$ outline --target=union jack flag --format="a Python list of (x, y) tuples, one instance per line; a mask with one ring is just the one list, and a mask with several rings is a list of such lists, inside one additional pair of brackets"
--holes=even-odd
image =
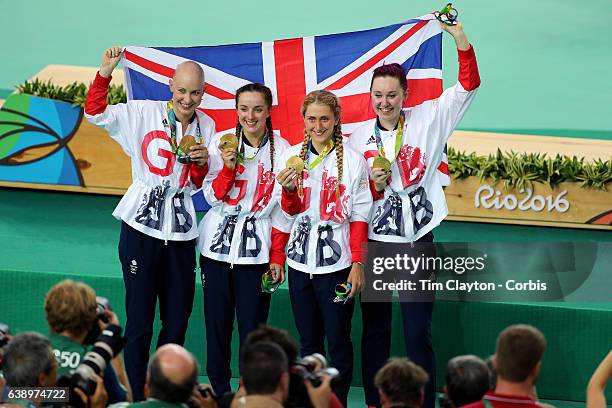
[[(253, 43), (212, 46), (184, 47), (129, 47), (125, 49), (123, 63), (129, 99), (169, 100), (172, 96), (167, 86), (177, 64), (187, 60), (197, 61), (204, 70), (207, 84), (206, 93), (200, 108), (215, 120), (218, 132), (235, 128), (237, 119), (235, 111), (234, 93), (241, 86), (251, 82), (259, 82), (269, 87), (273, 94), (272, 118), (275, 130), (292, 144), (301, 142), (303, 135), (303, 121), (300, 114), (301, 101), (308, 92), (319, 89), (326, 89), (334, 92), (341, 99), (343, 132), (347, 136), (365, 121), (375, 117), (369, 101), (369, 88), (373, 70), (384, 63), (399, 63), (407, 72), (409, 92), (405, 107), (411, 107), (440, 96), (442, 92), (442, 36), (439, 22), (430, 14), (398, 24), (363, 31)], [(445, 155), (439, 168), (443, 184), (449, 184), (447, 160)]]

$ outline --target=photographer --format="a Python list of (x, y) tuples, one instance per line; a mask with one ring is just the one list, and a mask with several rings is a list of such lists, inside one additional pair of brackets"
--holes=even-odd
[[(17, 388), (24, 387), (53, 387), (57, 385), (58, 365), (49, 340), (41, 334), (33, 332), (25, 332), (15, 336), (4, 349), (3, 364), (3, 370), (8, 390), (8, 398), (2, 406), (11, 407), (24, 407), (32, 408), (40, 406), (41, 401), (37, 399), (28, 400), (19, 398), (20, 396), (17, 392)], [(107, 398), (101, 378), (96, 377), (97, 384), (96, 389), (90, 401), (90, 408), (102, 408), (106, 406)], [(87, 401), (87, 397), (83, 393), (79, 394), (83, 401)]]
[(281, 347), (269, 341), (262, 341), (250, 345), (244, 348), (241, 357), (241, 364), (242, 370), (240, 380), (240, 384), (244, 389), (247, 395), (233, 400), (232, 408), (245, 407), (254, 408), (259, 407), (282, 408), (283, 402), (287, 399), (289, 391), (289, 377), (287, 357)]
[[(101, 330), (105, 328), (110, 324), (119, 325), (117, 317), (112, 311), (98, 306), (96, 295), (92, 288), (83, 283), (70, 280), (64, 280), (51, 288), (45, 297), (45, 306), (46, 318), (51, 331), (50, 339), (53, 351), (57, 359), (59, 376), (71, 374), (82, 362), (85, 355), (91, 348), (89, 344), (96, 340)], [(109, 403), (114, 403), (131, 400), (130, 388), (120, 355), (118, 355), (111, 360), (113, 365), (107, 365), (103, 372), (104, 386), (108, 393)]]
[[(245, 349), (250, 346), (258, 342), (271, 342), (281, 347), (287, 358), (287, 370), (290, 374), (289, 383), (289, 394), (286, 400), (283, 402), (283, 406), (289, 408), (307, 408), (316, 406), (313, 399), (323, 398), (327, 395), (327, 400), (324, 400), (330, 405), (322, 405), (334, 408), (341, 408), (343, 406), (336, 395), (331, 391), (327, 394), (327, 387), (312, 387), (309, 392), (308, 385), (311, 385), (307, 380), (306, 382), (298, 375), (292, 372), (292, 368), (298, 367), (298, 351), (296, 342), (287, 331), (277, 328), (261, 324), (258, 328), (250, 333), (245, 340)], [(316, 367), (312, 367), (312, 374), (324, 367), (319, 363)], [(244, 389), (240, 388), (236, 394), (236, 399), (244, 394)]]
[(451, 408), (460, 407), (481, 400), (485, 393), (491, 389), (490, 384), (490, 374), (486, 363), (481, 359), (474, 355), (462, 355), (453, 358), (449, 361), (446, 368), (444, 389), (445, 395), (445, 400), (441, 405)]
[[(122, 403), (113, 405), (113, 408), (184, 408), (196, 389), (198, 370), (197, 364), (192, 354), (182, 347), (175, 344), (167, 344), (160, 347), (155, 353), (149, 362), (144, 389), (144, 395), (146, 400), (134, 403)], [(201, 407), (206, 406), (202, 404), (196, 405)]]
[(373, 381), (378, 389), (381, 408), (418, 408), (423, 406), (424, 398), (424, 388), (428, 380), (428, 375), (423, 369), (406, 358), (392, 358), (377, 373)]

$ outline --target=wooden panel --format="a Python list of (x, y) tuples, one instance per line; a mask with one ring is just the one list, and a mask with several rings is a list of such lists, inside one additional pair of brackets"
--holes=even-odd
[[(63, 65), (48, 65), (41, 71), (32, 77), (32, 79), (37, 78), (44, 82), (51, 80), (54, 84), (63, 86), (77, 82), (81, 82), (88, 84), (92, 82), (98, 70), (98, 67), (87, 67)], [(124, 74), (122, 69), (116, 69), (113, 73), (113, 78), (111, 82), (113, 84), (119, 85), (124, 84)]]
[[(534, 182), (534, 192), (504, 191), (502, 182), (495, 187), (490, 179), (482, 184), (477, 177), (470, 177), (464, 180), (456, 180), (445, 190), (450, 216), (477, 222), (490, 222), (523, 223), (527, 224), (589, 228), (593, 227), (597, 228), (612, 229), (612, 226), (605, 216), (612, 211), (612, 192), (587, 189), (580, 187), (580, 183), (563, 183), (557, 188), (553, 190), (546, 185)], [(605, 224), (593, 224), (597, 222)]]
[(130, 159), (123, 151), (120, 145), (113, 140), (104, 130), (91, 124), (84, 118), (77, 132), (68, 145), (76, 160), (84, 181), (84, 185), (89, 188), (97, 188), (110, 189), (119, 193), (124, 192), (131, 183), (131, 172)]
[(526, 135), (494, 133), (470, 131), (455, 131), (449, 140), (448, 145), (460, 151), (475, 152), (479, 155), (487, 155), (496, 152), (498, 148), (504, 151), (534, 153), (541, 152), (553, 157), (557, 154), (572, 156), (584, 157), (588, 160), (599, 158), (607, 160), (612, 159), (612, 140), (603, 140), (548, 136)]

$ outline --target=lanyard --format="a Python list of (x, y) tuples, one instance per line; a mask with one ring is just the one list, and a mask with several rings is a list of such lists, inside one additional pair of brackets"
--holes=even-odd
[[(173, 153), (178, 155), (181, 151), (177, 143), (176, 128), (176, 119), (175, 114), (173, 108), (173, 102), (171, 99), (167, 104), (167, 113), (170, 130), (171, 133), (170, 138), (172, 150)], [(196, 117), (196, 141), (198, 144), (202, 144), (202, 140), (199, 121)], [(181, 152), (185, 154), (189, 154), (189, 152)]]
[(244, 143), (243, 139), (245, 138), (244, 131), (245, 130), (241, 130), (239, 144), (240, 147), (237, 156), (237, 161), (238, 163), (242, 163), (246, 160), (247, 161), (253, 160), (259, 153), (261, 149), (265, 144), (267, 140), (267, 134), (265, 135), (253, 156), (249, 157), (246, 156), (244, 152)]
[[(398, 127), (395, 131), (395, 155), (391, 161), (395, 161), (398, 155), (401, 148), (402, 144), (403, 129), (405, 121), (404, 113), (402, 112), (400, 116)], [(379, 155), (386, 158), (386, 156), (380, 133), (380, 130), (378, 126), (378, 122), (376, 120), (375, 125), (375, 136)]]
[(305, 168), (308, 170), (313, 170), (317, 165), (321, 163), (330, 152), (334, 146), (333, 140), (329, 140), (328, 143), (312, 164), (308, 165), (308, 160), (311, 152), (310, 151), (312, 146), (312, 142), (309, 143), (308, 149), (304, 160), (305, 164)]

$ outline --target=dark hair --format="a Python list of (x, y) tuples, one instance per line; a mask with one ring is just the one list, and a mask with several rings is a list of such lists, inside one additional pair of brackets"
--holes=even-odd
[(288, 361), (288, 368), (298, 359), (298, 351), (297, 344), (291, 335), (285, 330), (266, 325), (261, 325), (255, 330), (254, 330), (246, 337), (244, 345), (245, 347), (257, 342), (266, 341), (274, 343), (280, 346), (284, 351)]
[(496, 386), (497, 378), (497, 372), (493, 363), (493, 355), (490, 355), (485, 361), (489, 374), (489, 389), (494, 390)]
[(447, 398), (457, 407), (480, 401), (485, 393), (490, 389), (489, 384), (489, 371), (485, 362), (475, 355), (463, 355), (452, 358), (447, 365), (445, 375), (445, 379), (447, 390)]
[[(272, 92), (268, 87), (259, 83), (250, 83), (241, 87), (236, 91), (235, 100), (236, 108), (238, 108), (239, 95), (245, 92), (256, 92), (262, 94), (269, 110), (271, 110), (273, 102)], [(270, 156), (271, 170), (274, 171), (274, 153), (275, 155), (273, 128), (271, 117), (271, 115), (266, 118), (266, 124), (268, 140), (270, 144)], [(242, 131), (242, 127), (238, 119), (235, 132), (237, 137), (240, 138)]]
[(286, 355), (280, 346), (269, 341), (260, 341), (243, 348), (241, 355), (241, 375), (243, 384), (248, 395), (262, 395), (274, 393), (277, 388), (283, 373), (288, 373), (288, 363)]
[(512, 382), (521, 382), (526, 380), (530, 373), (537, 365), (541, 360), (546, 347), (546, 341), (543, 334), (536, 328), (532, 326), (523, 324), (519, 324), (510, 326), (501, 332), (497, 339), (496, 356), (495, 358), (496, 362), (497, 375), (505, 380)]
[(392, 402), (398, 404), (403, 404), (409, 406), (420, 406), (423, 389), (428, 380), (428, 375), (423, 369), (406, 358), (395, 358), (389, 360), (377, 373), (374, 380), (375, 384), (386, 396)]
[(55, 357), (53, 353), (49, 339), (41, 334), (34, 332), (25, 332), (14, 336), (5, 348), (3, 359), (3, 372), (8, 386), (13, 387), (39, 387), (39, 374), (49, 374), (52, 370)]
[[(338, 122), (334, 127), (334, 144), (336, 151), (338, 182), (336, 189), (338, 197), (340, 193), (340, 186), (343, 176), (343, 137), (341, 129), (341, 107), (338, 97), (332, 92), (325, 90), (317, 90), (311, 92), (305, 96), (302, 104), (301, 111), (302, 116), (304, 117), (308, 106), (315, 103), (328, 106), (333, 113)], [(304, 139), (300, 150), (299, 157), (303, 160), (305, 160), (307, 150), (309, 149), (311, 136), (304, 130)], [(301, 196), (303, 189), (303, 174), (298, 174), (298, 190)]]
[(184, 403), (188, 401), (192, 393), (194, 388), (197, 384), (197, 372), (198, 374), (197, 364), (194, 364), (194, 369), (190, 376), (181, 383), (177, 384), (173, 382), (163, 373), (159, 357), (155, 355), (149, 364), (148, 373), (149, 371), (149, 396), (162, 401), (173, 403)]
[(388, 64), (377, 67), (373, 72), (370, 89), (371, 90), (375, 78), (380, 77), (391, 77), (395, 78), (399, 81), (400, 85), (404, 92), (407, 92), (408, 88), (407, 84), (406, 73), (401, 65), (395, 63), (391, 63), (393, 64)]

